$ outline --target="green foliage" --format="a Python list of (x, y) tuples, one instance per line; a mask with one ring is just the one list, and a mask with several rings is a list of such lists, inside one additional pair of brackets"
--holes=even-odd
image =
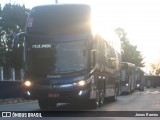
[(156, 62), (154, 63), (153, 63), (150, 65), (151, 69), (150, 70), (150, 74), (155, 75), (160, 75), (160, 62)]
[(20, 32), (25, 30), (25, 24), (28, 16), (29, 10), (30, 9), (26, 9), (24, 5), (22, 6), (17, 4), (13, 4), (7, 3), (9, 4), (5, 4), (5, 5), (2, 9), (0, 5), (0, 65), (6, 67), (10, 66), (12, 63), (11, 55), (12, 57), (11, 53), (12, 41), (15, 35), (16, 34)]
[(0, 5), (0, 47), (2, 47), (1, 40), (1, 39), (2, 33), (1, 35), (2, 31), (2, 12), (1, 3)]
[(15, 34), (19, 32), (24, 31), (25, 27), (25, 23), (28, 15), (29, 10), (24, 7), (26, 6), (21, 6), (17, 4), (13, 5), (9, 3), (10, 4), (6, 4), (3, 9), (2, 14), (2, 31), (4, 31), (5, 39), (6, 44), (8, 49), (10, 49), (12, 41), (13, 38)]
[(119, 28), (118, 28), (115, 30), (119, 37), (121, 41), (122, 57), (122, 61), (124, 62), (128, 62), (133, 63), (137, 66), (140, 67), (144, 67), (144, 63), (142, 62), (144, 58), (143, 57), (141, 52), (137, 50), (137, 46), (132, 45), (129, 41), (127, 37), (127, 33), (123, 30), (125, 29)]

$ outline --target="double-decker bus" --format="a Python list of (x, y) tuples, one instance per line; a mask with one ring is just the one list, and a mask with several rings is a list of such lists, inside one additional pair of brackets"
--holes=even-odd
[[(14, 39), (13, 46), (15, 55), (20, 56), (25, 73), (24, 78), (23, 86), (25, 94), (30, 97), (38, 99), (39, 105), (42, 110), (50, 108), (54, 108), (58, 105), (56, 104), (65, 102), (70, 103), (78, 102), (83, 103), (83, 102), (87, 103), (94, 108), (101, 106), (106, 98), (110, 98), (114, 101), (116, 100), (119, 93), (120, 66), (121, 60), (120, 41), (114, 32), (110, 32), (104, 31), (105, 34), (97, 33), (93, 34), (91, 22), (91, 10), (90, 6), (82, 4), (59, 4), (55, 5), (47, 5), (37, 6), (32, 9), (29, 14), (26, 25), (26, 32), (17, 34)], [(23, 52), (17, 52), (22, 50), (23, 47)], [(19, 37), (19, 35), (23, 36), (25, 37)], [(14, 57), (17, 59), (18, 57)]]
[(135, 84), (136, 82), (135, 86), (136, 84), (135, 89), (136, 89), (140, 91), (144, 91), (145, 81), (144, 76), (144, 72), (140, 67), (136, 67), (135, 70)]
[(133, 91), (135, 88), (135, 64), (134, 64), (127, 62), (122, 62), (121, 65), (121, 94), (125, 93), (129, 93)]

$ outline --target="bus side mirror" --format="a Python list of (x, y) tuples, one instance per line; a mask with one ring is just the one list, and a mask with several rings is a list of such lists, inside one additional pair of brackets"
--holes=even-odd
[(22, 33), (20, 33), (16, 34), (13, 40), (13, 46), (12, 44), (13, 50), (13, 65), (14, 67), (19, 69), (23, 68), (24, 60), (24, 48), (25, 34), (23, 31)]

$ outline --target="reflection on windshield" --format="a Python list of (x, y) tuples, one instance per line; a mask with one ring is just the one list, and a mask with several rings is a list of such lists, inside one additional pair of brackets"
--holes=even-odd
[(51, 48), (32, 48), (29, 52), (29, 61), (28, 65), (30, 70), (31, 68), (31, 71), (35, 71), (43, 73), (51, 73), (49, 72), (56, 73), (65, 73), (79, 71), (85, 69), (86, 69), (87, 64), (87, 60), (86, 56), (83, 55), (84, 47), (84, 41), (75, 41), (77, 42), (72, 42), (58, 43)]
[(50, 5), (51, 6), (46, 6), (36, 7), (32, 9), (28, 17), (34, 21), (32, 26), (31, 27), (27, 26), (29, 29), (27, 29), (28, 32), (34, 34), (32, 33), (41, 34), (47, 34), (54, 35), (69, 34), (78, 33), (83, 31), (83, 32), (87, 30), (87, 32), (89, 27), (90, 29), (90, 17), (91, 11), (89, 6), (83, 5), (54, 5), (56, 6)]
[(126, 77), (126, 70), (122, 70), (121, 73), (121, 77), (122, 81), (125, 81)]
[(31, 68), (31, 71), (35, 71), (39, 72), (38, 71), (42, 73), (46, 73), (49, 72), (49, 68), (50, 68), (52, 67), (53, 69), (54, 56), (53, 58), (54, 53), (53, 55), (53, 50), (51, 49), (39, 49), (33, 48), (35, 49), (31, 49), (29, 52), (29, 61), (28, 65), (30, 70)]
[(57, 44), (55, 48), (56, 52), (55, 59), (56, 57), (55, 68), (55, 72), (71, 72), (78, 71), (84, 69), (85, 69), (87, 61), (86, 57), (83, 55), (84, 41), (79, 41), (81, 42), (77, 42), (61, 43)]
[(138, 71), (136, 71), (135, 76), (136, 83), (138, 83), (140, 79), (140, 73), (139, 75)]

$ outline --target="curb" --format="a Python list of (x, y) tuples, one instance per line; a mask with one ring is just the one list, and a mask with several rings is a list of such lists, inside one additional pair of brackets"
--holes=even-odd
[(7, 99), (0, 99), (0, 105), (10, 104), (14, 104), (26, 102), (33, 101), (32, 99), (28, 99), (18, 98), (11, 98)]

